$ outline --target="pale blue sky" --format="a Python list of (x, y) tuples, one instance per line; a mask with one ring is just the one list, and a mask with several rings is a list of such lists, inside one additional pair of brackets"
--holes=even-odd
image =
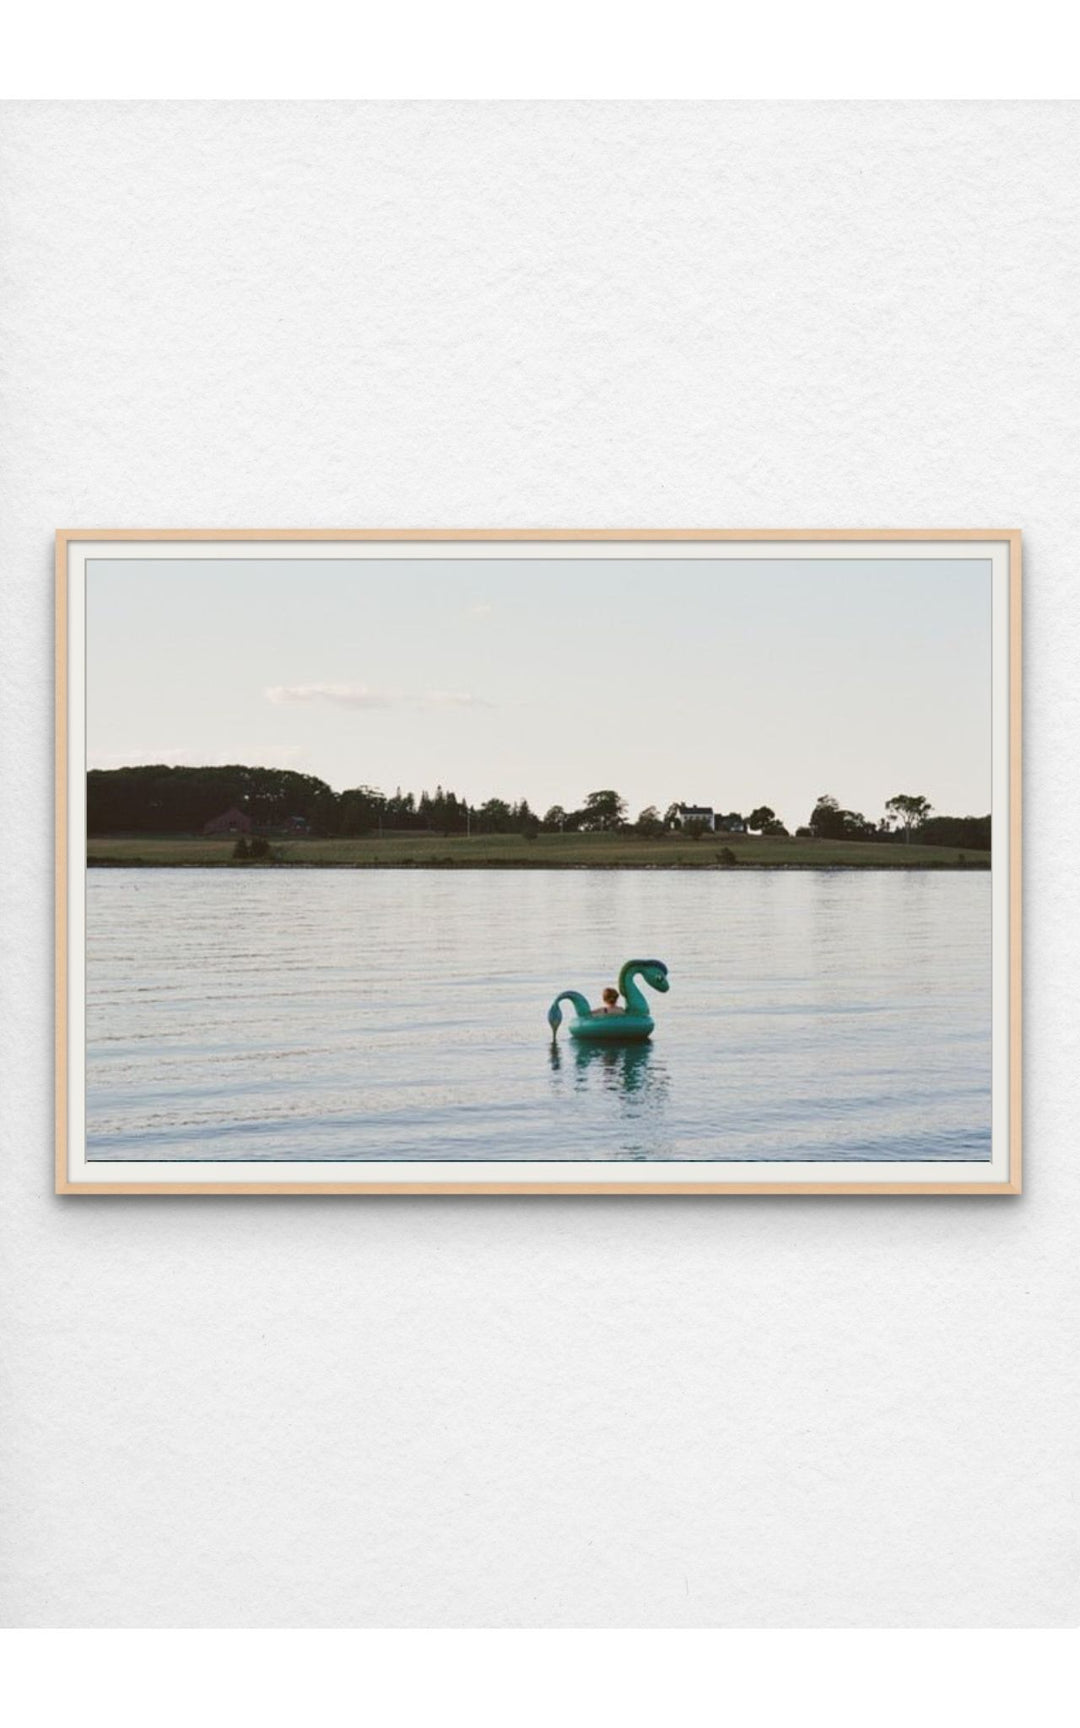
[(923, 793), (942, 813), (985, 813), (990, 807), (990, 562), (887, 558), (864, 561), (496, 560), (298, 560), (92, 560), (87, 583), (88, 766), (246, 762), (297, 768), (333, 785), (433, 790), (437, 782), (478, 803), (492, 795), (574, 807), (592, 790), (614, 785), (637, 810), (682, 799), (742, 811), (767, 802), (794, 828), (823, 791), (874, 819), (897, 791)]

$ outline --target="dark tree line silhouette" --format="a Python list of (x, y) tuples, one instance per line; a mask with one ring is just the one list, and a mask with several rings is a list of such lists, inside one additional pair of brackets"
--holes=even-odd
[[(87, 773), (87, 825), (89, 834), (199, 834), (206, 824), (234, 807), (249, 817), (254, 834), (284, 832), (300, 817), (312, 835), (358, 837), (393, 831), (451, 835), (625, 832), (660, 841), (671, 830), (677, 805), (645, 807), (631, 823), (625, 800), (611, 787), (593, 791), (577, 809), (553, 806), (540, 818), (523, 797), (515, 802), (492, 798), (477, 806), (438, 785), (433, 793), (397, 790), (390, 796), (366, 784), (336, 792), (320, 778), (290, 770), (235, 765), (220, 767), (173, 767), (156, 764)], [(875, 824), (859, 812), (842, 808), (834, 796), (820, 796), (805, 826), (796, 829), (796, 836), (836, 840), (911, 841), (976, 850), (990, 849), (991, 817), (935, 815), (922, 795), (898, 794), (886, 802), (884, 816)], [(784, 837), (789, 831), (771, 807), (762, 803), (745, 817), (734, 811), (723, 816), (724, 825), (740, 824), (754, 833)], [(708, 830), (704, 823), (690, 824), (682, 831), (693, 839)]]
[(539, 832), (540, 823), (524, 798), (514, 804), (493, 798), (476, 807), (438, 786), (433, 794), (395, 791), (391, 796), (365, 785), (336, 792), (321, 779), (289, 770), (234, 765), (221, 767), (176, 767), (147, 765), (113, 770), (91, 770), (87, 776), (87, 824), (90, 835), (131, 833), (198, 834), (207, 823), (234, 807), (249, 818), (256, 832), (284, 831), (299, 817), (315, 835), (353, 837), (385, 831), (435, 832), (440, 834)]

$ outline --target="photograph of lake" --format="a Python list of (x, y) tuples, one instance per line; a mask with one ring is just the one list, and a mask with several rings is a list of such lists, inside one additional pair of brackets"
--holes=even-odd
[(68, 570), (72, 964), (70, 1155), (82, 1183), (204, 1184), (416, 1182), (640, 1183), (650, 1169), (677, 1182), (990, 1182), (1008, 1178), (1009, 546), (967, 543), (547, 545), (273, 542), (196, 543), (162, 535), (86, 545)]

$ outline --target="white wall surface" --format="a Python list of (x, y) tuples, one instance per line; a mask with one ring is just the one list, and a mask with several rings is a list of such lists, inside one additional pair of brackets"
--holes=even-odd
[[(1078, 704), (1080, 109), (1067, 104), (84, 104), (9, 105), (0, 120), (2, 200), (4, 867), (2, 1265), (7, 1416), (3, 1424), (4, 1623), (52, 1626), (1031, 1626), (1075, 1623), (1080, 1605), (1077, 1027)], [(65, 1199), (51, 1196), (51, 534), (57, 526), (1020, 526), (1026, 533), (1027, 1192), (1020, 1200)]]

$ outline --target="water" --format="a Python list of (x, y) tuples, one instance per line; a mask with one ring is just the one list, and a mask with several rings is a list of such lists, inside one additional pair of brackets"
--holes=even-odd
[[(88, 872), (88, 1155), (95, 1160), (825, 1160), (987, 1160), (990, 1153), (990, 877), (988, 873), (96, 870)], [(670, 965), (671, 993), (653, 997), (657, 1027), (651, 1046), (610, 1050), (550, 1041), (545, 1011), (559, 989), (577, 987), (593, 1001), (631, 955), (658, 956)]]

